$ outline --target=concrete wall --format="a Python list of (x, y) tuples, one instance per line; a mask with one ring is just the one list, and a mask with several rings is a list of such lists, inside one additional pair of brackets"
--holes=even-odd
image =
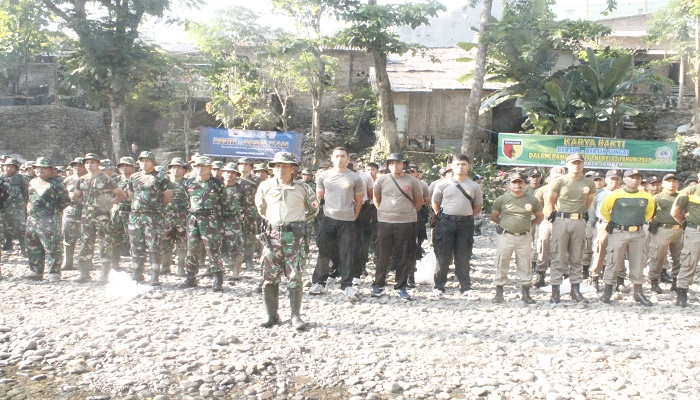
[(104, 112), (85, 110), (54, 105), (46, 106), (32, 106), (0, 107), (0, 134), (7, 148), (29, 160), (42, 156), (49, 156), (55, 163), (64, 164), (76, 156), (83, 155), (88, 152), (95, 152), (105, 156), (111, 152), (111, 143), (106, 116)]

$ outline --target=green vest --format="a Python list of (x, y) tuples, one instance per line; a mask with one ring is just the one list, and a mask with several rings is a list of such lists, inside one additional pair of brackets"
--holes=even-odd
[(611, 213), (611, 221), (616, 224), (626, 226), (637, 226), (645, 224), (645, 210), (648, 203), (648, 199), (642, 198), (619, 198), (615, 200)]

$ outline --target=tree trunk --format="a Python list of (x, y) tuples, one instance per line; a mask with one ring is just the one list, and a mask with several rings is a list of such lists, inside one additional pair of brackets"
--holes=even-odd
[(392, 91), (390, 82), (386, 67), (386, 57), (375, 49), (369, 49), (374, 61), (376, 74), (376, 80), (379, 91), (379, 100), (381, 112), (381, 123), (380, 134), (377, 140), (385, 143), (380, 143), (380, 147), (385, 147), (388, 154), (400, 151), (400, 145), (396, 120)]
[(489, 21), (491, 16), (492, 0), (484, 0), (480, 20), (479, 42), (477, 48), (477, 54), (475, 62), (475, 68), (473, 76), (473, 83), (465, 114), (465, 122), (461, 150), (462, 153), (467, 155), (473, 160), (475, 155), (482, 153), (483, 149), (479, 148), (481, 143), (478, 122), (479, 112), (483, 91), (487, 54), (487, 47), (486, 38), (489, 28)]
[(317, 65), (318, 78), (317, 83), (318, 87), (312, 90), (312, 124), (311, 131), (314, 144), (314, 156), (313, 163), (315, 169), (318, 165), (322, 156), (322, 147), (320, 141), (320, 110), (324, 93), (325, 77), (325, 65), (321, 57), (321, 52), (317, 49), (314, 53)]
[(677, 108), (682, 108), (683, 104), (684, 93), (685, 77), (685, 57), (682, 53), (680, 57), (679, 72), (679, 89), (677, 103)]
[(113, 94), (108, 94), (109, 105), (110, 109), (110, 130), (113, 148), (113, 158), (118, 161), (122, 154), (122, 134), (121, 123), (124, 112), (124, 101), (121, 95), (115, 93)]

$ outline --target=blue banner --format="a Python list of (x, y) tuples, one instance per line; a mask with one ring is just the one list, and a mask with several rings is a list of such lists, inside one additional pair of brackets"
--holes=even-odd
[(285, 151), (294, 154), (298, 161), (301, 161), (301, 157), (303, 138), (302, 134), (291, 132), (281, 132), (202, 127), (200, 133), (200, 154), (210, 156), (239, 158), (244, 157), (258, 159), (273, 159), (275, 153)]

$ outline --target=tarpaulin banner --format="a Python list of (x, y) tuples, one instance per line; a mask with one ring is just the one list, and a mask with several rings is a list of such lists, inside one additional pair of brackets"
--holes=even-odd
[(200, 154), (210, 156), (239, 158), (244, 157), (258, 159), (273, 159), (275, 153), (285, 151), (294, 154), (298, 161), (301, 161), (301, 157), (303, 138), (302, 134), (291, 132), (281, 132), (202, 127), (200, 133)]
[(498, 153), (497, 164), (502, 165), (525, 166), (544, 166), (548, 167), (564, 165), (568, 154), (579, 153), (584, 156), (586, 168), (595, 169), (633, 169), (657, 171), (676, 171), (676, 164), (678, 152), (678, 144), (673, 142), (650, 141), (591, 137), (498, 133)]

